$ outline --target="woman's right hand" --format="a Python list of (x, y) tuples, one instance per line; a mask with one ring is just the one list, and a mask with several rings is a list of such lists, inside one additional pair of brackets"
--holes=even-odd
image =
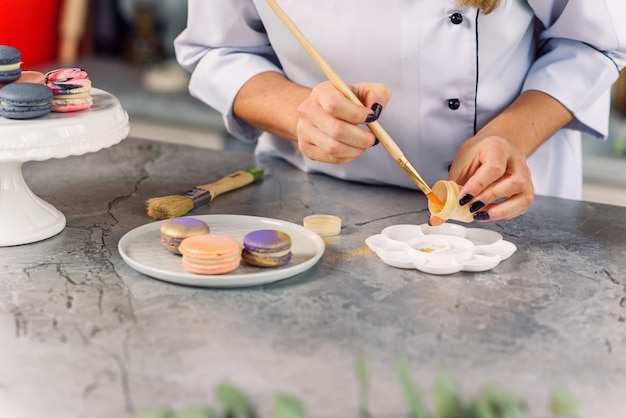
[(364, 105), (357, 105), (347, 98), (327, 80), (314, 87), (307, 98), (298, 106), (297, 139), (299, 148), (304, 155), (312, 160), (337, 164), (347, 163), (357, 158), (368, 148), (376, 144), (376, 139), (373, 133), (360, 125), (375, 121), (391, 97), (391, 89), (384, 84), (363, 82), (350, 87)]

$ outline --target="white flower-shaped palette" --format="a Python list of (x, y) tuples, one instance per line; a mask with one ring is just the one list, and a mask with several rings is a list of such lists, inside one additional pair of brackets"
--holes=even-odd
[(476, 228), (468, 228), (455, 224), (445, 224), (435, 227), (427, 225), (398, 224), (383, 228), (382, 233), (368, 237), (365, 242), (372, 251), (385, 263), (396, 268), (415, 269), (428, 273), (442, 275), (465, 271), (477, 272), (492, 269), (502, 261), (510, 257), (517, 249), (514, 244), (503, 239), (501, 234), (491, 230)]

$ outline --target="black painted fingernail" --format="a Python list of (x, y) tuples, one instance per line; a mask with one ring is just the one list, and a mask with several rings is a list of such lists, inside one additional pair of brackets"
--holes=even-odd
[(473, 195), (471, 194), (465, 194), (459, 201), (459, 205), (462, 206), (466, 205), (473, 197)]
[(376, 102), (371, 107), (371, 108), (374, 112), (375, 115), (377, 119), (379, 118), (382, 110), (382, 106), (381, 104)]
[(473, 203), (470, 206), (469, 211), (472, 213), (476, 212), (481, 209), (485, 206), (485, 203), (481, 201), (477, 201)]
[(481, 221), (485, 221), (490, 219), (490, 217), (489, 213), (485, 212), (479, 212), (474, 214), (474, 220)]
[(372, 147), (377, 145), (381, 142), (377, 139), (379, 138), (375, 138), (375, 141), (373, 145), (372, 146)]
[(372, 109), (374, 113), (368, 115), (365, 122), (370, 123), (376, 121), (379, 117), (382, 110), (382, 106), (378, 103), (374, 103), (371, 108)]

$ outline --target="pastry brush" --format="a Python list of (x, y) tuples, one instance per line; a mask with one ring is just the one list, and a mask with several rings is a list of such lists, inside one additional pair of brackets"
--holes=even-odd
[(147, 212), (148, 216), (154, 219), (168, 219), (178, 217), (184, 215), (193, 209), (208, 203), (218, 196), (226, 192), (240, 188), (257, 180), (264, 174), (264, 170), (259, 168), (254, 168), (250, 169), (237, 171), (226, 176), (215, 182), (196, 186), (180, 195), (174, 195), (151, 198), (146, 201)]

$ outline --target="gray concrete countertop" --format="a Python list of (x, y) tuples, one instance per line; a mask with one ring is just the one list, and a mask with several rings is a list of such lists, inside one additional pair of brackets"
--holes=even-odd
[[(222, 382), (234, 383), (251, 396), (265, 417), (272, 408), (274, 393), (283, 392), (301, 397), (311, 417), (356, 417), (358, 409), (357, 356), (368, 355), (372, 382), (370, 407), (379, 416), (399, 416), (407, 410), (393, 363), (405, 357), (425, 398), (429, 399), (436, 375), (447, 370), (467, 397), (490, 383), (527, 401), (533, 418), (548, 417), (548, 398), (555, 388), (567, 388), (581, 404), (588, 418), (626, 417), (626, 208), (606, 205), (540, 197), (525, 215), (507, 222), (479, 225), (499, 231), (519, 248), (515, 254), (490, 271), (439, 276), (388, 267), (369, 251), (363, 240), (391, 224), (427, 222), (426, 198), (413, 191), (343, 182), (321, 175), (305, 174), (278, 160), (256, 161), (253, 155), (128, 139), (117, 146), (77, 157), (26, 163), (22, 172), (32, 191), (64, 213), (68, 224), (60, 234), (38, 243), (0, 248), (0, 416), (13, 418), (126, 417), (135, 411), (167, 406), (177, 410), (200, 404), (215, 405), (215, 388)], [(313, 268), (292, 278), (269, 285), (230, 290), (188, 287), (155, 280), (134, 270), (123, 261), (116, 247), (123, 234), (152, 221), (145, 215), (144, 200), (154, 196), (177, 194), (195, 185), (210, 182), (236, 170), (257, 166), (267, 169), (263, 181), (226, 194), (190, 214), (242, 214), (270, 217), (300, 224), (306, 214), (329, 213), (342, 217), (344, 228), (339, 236), (326, 239), (326, 252)]]

